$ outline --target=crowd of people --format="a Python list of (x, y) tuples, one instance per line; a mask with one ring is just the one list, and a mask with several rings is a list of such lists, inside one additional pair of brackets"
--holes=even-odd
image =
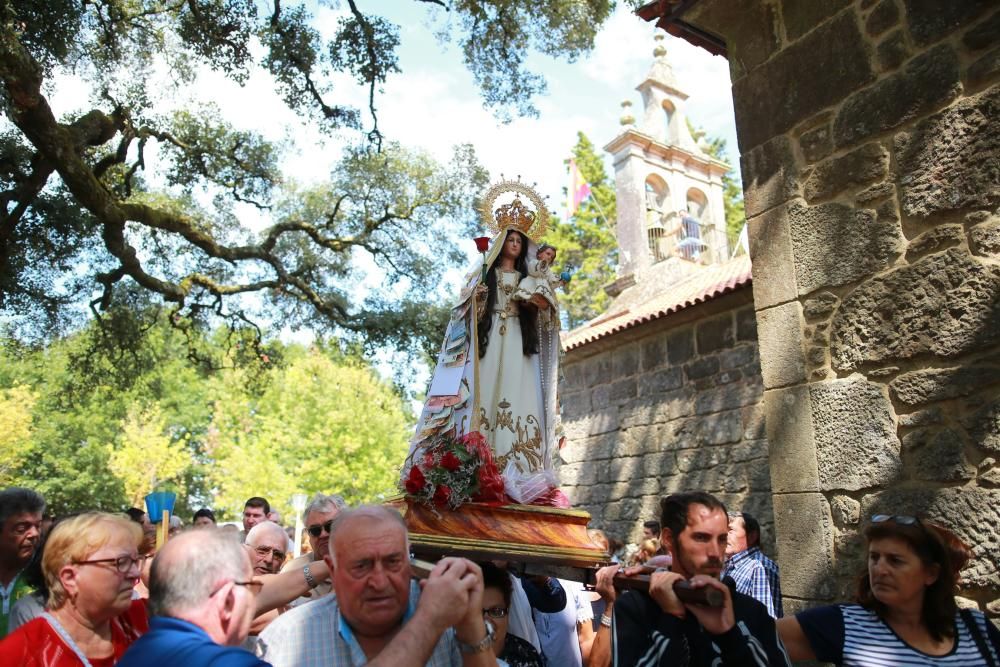
[[(596, 570), (592, 592), (578, 582), (524, 574), (513, 563), (445, 557), (426, 570), (414, 571), (405, 523), (397, 511), (381, 506), (350, 507), (338, 496), (316, 495), (303, 512), (307, 543), (304, 555), (292, 559), (294, 544), (264, 497), (247, 500), (241, 526), (219, 527), (211, 509), (198, 510), (187, 527), (174, 525), (165, 544), (157, 545), (155, 524), (138, 508), (119, 514), (90, 511), (48, 520), (43, 497), (26, 488), (0, 490), (0, 664), (36, 667), (121, 666), (429, 666), (596, 667), (643, 665), (790, 665), (792, 661), (811, 660), (869, 667), (892, 665), (1000, 666), (1000, 632), (981, 612), (957, 609), (954, 598), (961, 571), (972, 556), (970, 549), (945, 527), (912, 515), (875, 515), (864, 529), (867, 560), (855, 601), (783, 615), (778, 566), (760, 550), (760, 523), (747, 512), (729, 512), (720, 500), (704, 492), (675, 493), (662, 499), (659, 519), (646, 521), (633, 565), (614, 563)], [(592, 540), (619, 561), (631, 556), (600, 531), (591, 531)], [(648, 575), (648, 590), (620, 587), (621, 576)]]

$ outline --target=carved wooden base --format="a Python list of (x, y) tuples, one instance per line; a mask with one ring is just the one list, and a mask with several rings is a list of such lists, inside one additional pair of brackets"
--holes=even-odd
[(460, 556), (475, 560), (505, 560), (582, 568), (590, 568), (609, 560), (608, 554), (590, 541), (587, 531), (590, 514), (584, 511), (516, 504), (497, 506), (474, 503), (463, 504), (457, 510), (437, 509), (437, 513), (425, 505), (405, 496), (399, 496), (386, 501), (403, 515), (408, 528), (412, 551), (420, 557)]

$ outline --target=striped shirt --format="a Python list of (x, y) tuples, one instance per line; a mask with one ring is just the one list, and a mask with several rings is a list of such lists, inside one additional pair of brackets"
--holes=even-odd
[[(257, 655), (277, 667), (360, 667), (368, 662), (365, 654), (339, 609), (336, 595), (332, 593), (318, 600), (296, 607), (281, 615), (267, 627), (257, 640)], [(425, 667), (458, 667), (463, 663), (453, 632), (449, 627), (437, 643)], [(419, 586), (412, 581), (408, 607), (403, 620), (404, 624), (413, 616), (419, 596)]]
[[(855, 604), (820, 607), (799, 613), (795, 616), (820, 662), (831, 662), (846, 667), (922, 667), (927, 666), (984, 667), (989, 664), (981, 654), (966, 624), (959, 614), (955, 615), (956, 640), (953, 648), (947, 655), (933, 656), (919, 651), (903, 641), (872, 611)], [(994, 628), (989, 633), (988, 623), (981, 613), (973, 612), (973, 616), (982, 636), (995, 653), (1000, 652), (1000, 633)]]
[[(761, 551), (757, 546), (740, 552), (729, 557), (719, 578), (730, 576), (736, 584), (736, 590), (761, 602), (767, 609), (769, 615), (773, 618), (778, 618), (778, 613), (775, 604), (775, 597), (771, 582), (771, 578), (766, 568), (754, 555)], [(780, 597), (778, 605), (780, 608)]]

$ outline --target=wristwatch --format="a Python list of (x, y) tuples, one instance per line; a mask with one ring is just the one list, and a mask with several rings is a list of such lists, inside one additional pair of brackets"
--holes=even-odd
[(318, 585), (318, 583), (312, 574), (308, 563), (303, 568), (303, 572), (305, 580), (310, 589), (315, 589)]
[(489, 619), (484, 619), (486, 630), (486, 636), (481, 640), (474, 644), (468, 644), (456, 638), (461, 654), (475, 654), (483, 652), (491, 647), (495, 636), (495, 627)]

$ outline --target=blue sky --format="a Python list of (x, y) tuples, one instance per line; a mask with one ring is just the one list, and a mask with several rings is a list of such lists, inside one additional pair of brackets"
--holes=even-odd
[[(620, 7), (598, 35), (594, 51), (574, 64), (537, 55), (529, 61), (529, 68), (545, 76), (549, 86), (548, 94), (536, 100), (540, 117), (519, 119), (504, 127), (483, 109), (471, 76), (461, 64), (461, 55), (455, 45), (440, 45), (435, 38), (434, 21), (428, 19), (427, 5), (408, 1), (378, 3), (386, 18), (401, 25), (400, 74), (388, 81), (380, 106), (381, 126), (388, 135), (444, 155), (449, 144), (462, 141), (472, 142), (494, 178), (522, 174), (525, 180), (536, 181), (542, 193), (550, 195), (550, 206), (561, 213), (561, 190), (568, 180), (563, 163), (575, 141), (577, 131), (583, 131), (600, 149), (620, 132), (621, 100), (630, 99), (637, 109), (640, 99), (634, 87), (642, 81), (652, 61), (654, 27)], [(682, 88), (689, 92), (688, 111), (694, 123), (727, 140), (731, 162), (738, 163), (728, 62), (670, 36), (665, 40), (669, 58)], [(434, 11), (440, 17), (447, 13)]]
[[(548, 80), (548, 93), (534, 101), (541, 114), (536, 118), (518, 118), (505, 126), (483, 107), (479, 93), (456, 45), (438, 43), (437, 30), (449, 19), (447, 13), (431, 4), (407, 0), (358, 0), (362, 11), (379, 14), (400, 26), (399, 74), (391, 75), (377, 101), (379, 125), (386, 138), (411, 147), (421, 147), (443, 160), (449, 157), (454, 144), (471, 143), (494, 180), (520, 175), (549, 198), (549, 209), (564, 214), (562, 190), (568, 183), (565, 162), (580, 130), (600, 149), (620, 132), (621, 100), (632, 100), (636, 112), (641, 98), (634, 87), (642, 81), (653, 59), (655, 29), (620, 6), (599, 32), (592, 52), (574, 63), (534, 54), (527, 66)], [(327, 137), (303, 122), (282, 103), (269, 76), (258, 72), (242, 87), (217, 73), (202, 69), (196, 84), (178, 89), (164, 84), (156, 107), (164, 114), (172, 106), (186, 106), (210, 101), (220, 107), (224, 117), (238, 129), (257, 130), (270, 139), (284, 142), (290, 149), (283, 163), (286, 178), (308, 184), (326, 181), (344, 143), (359, 140), (355, 131)], [(670, 36), (664, 42), (680, 86), (689, 94), (688, 113), (695, 125), (727, 140), (730, 162), (739, 165), (727, 61)], [(87, 108), (88, 88), (71, 76), (61, 77), (50, 83), (51, 102), (57, 114)], [(367, 109), (367, 90), (347, 75), (334, 75), (332, 101)], [(328, 38), (347, 8), (322, 2), (314, 7), (319, 30)], [(250, 228), (262, 228), (270, 222), (251, 206), (238, 208), (240, 219)], [(155, 156), (149, 154), (147, 178), (155, 184)], [(469, 244), (469, 264), (477, 260), (476, 251)], [(165, 68), (158, 74), (165, 83), (172, 77)], [(610, 158), (606, 156), (608, 174), (612, 173)], [(378, 287), (369, 282), (358, 289)]]
[[(406, 0), (358, 0), (362, 11), (378, 13), (401, 27), (399, 61), (402, 73), (391, 75), (377, 101), (380, 128), (386, 137), (411, 147), (420, 147), (445, 160), (456, 143), (471, 143), (493, 177), (522, 175), (524, 181), (537, 183), (540, 192), (549, 196), (549, 208), (563, 214), (563, 189), (569, 181), (564, 164), (580, 130), (600, 149), (620, 132), (621, 100), (630, 99), (636, 112), (641, 98), (634, 87), (643, 80), (653, 58), (654, 28), (620, 6), (599, 32), (593, 52), (573, 63), (534, 54), (528, 67), (548, 79), (549, 92), (534, 101), (541, 114), (536, 118), (519, 118), (504, 126), (484, 108), (471, 74), (465, 68), (457, 45), (438, 43), (437, 29), (449, 20), (447, 12), (432, 4)], [(257, 73), (242, 87), (211, 71), (203, 70), (196, 85), (168, 91), (158, 103), (160, 109), (212, 100), (236, 128), (258, 130), (270, 139), (284, 141), (291, 149), (283, 164), (287, 177), (309, 184), (325, 180), (344, 143), (359, 139), (354, 131), (326, 138), (283, 105), (268, 74)], [(681, 86), (689, 94), (688, 113), (695, 125), (727, 140), (729, 160), (738, 170), (738, 157), (727, 61), (670, 36), (666, 38), (668, 57)], [(53, 87), (52, 102), (57, 113), (86, 107), (87, 88), (71, 78), (60, 78)], [(335, 75), (332, 101), (367, 109), (367, 90), (346, 75)], [(318, 28), (328, 38), (347, 9), (323, 3), (315, 7)], [(252, 226), (267, 225), (250, 206), (239, 213)]]

